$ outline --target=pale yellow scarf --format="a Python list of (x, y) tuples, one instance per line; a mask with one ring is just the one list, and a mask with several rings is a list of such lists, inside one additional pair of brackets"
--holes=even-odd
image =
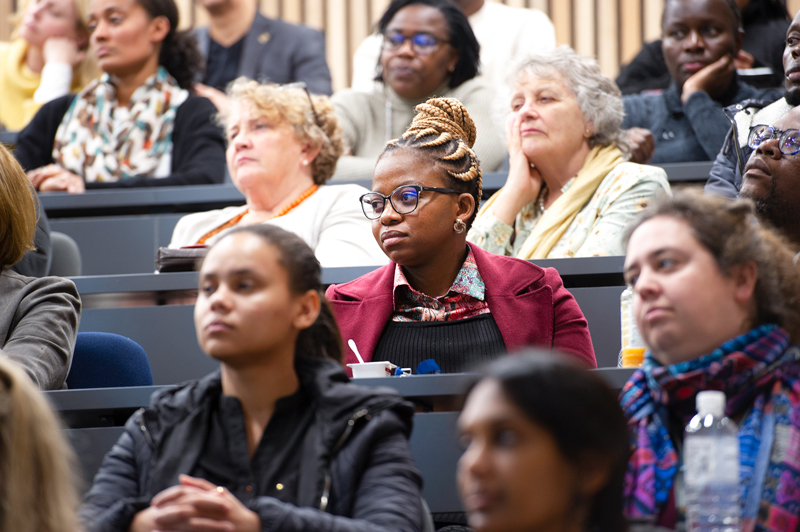
[[(520, 249), (516, 257), (524, 259), (537, 259), (546, 257), (563, 236), (581, 210), (592, 197), (608, 173), (615, 167), (625, 161), (621, 152), (614, 144), (607, 146), (596, 146), (590, 151), (583, 166), (576, 176), (573, 185), (553, 203), (538, 220), (530, 234)], [(490, 208), (500, 191), (497, 192), (486, 203), (478, 216), (484, 215)]]

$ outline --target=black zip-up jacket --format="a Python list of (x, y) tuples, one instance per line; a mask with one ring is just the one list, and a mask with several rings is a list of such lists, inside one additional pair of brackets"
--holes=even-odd
[[(408, 439), (412, 426), (413, 408), (392, 390), (361, 387), (351, 384), (341, 366), (334, 361), (298, 357), (296, 365), (302, 388), (310, 398), (316, 417), (303, 438), (303, 452), (299, 473), (297, 506), (271, 497), (256, 497), (247, 503), (248, 508), (260, 515), (263, 530), (273, 532), (328, 531), (391, 531), (416, 532), (423, 529), (420, 475), (410, 455)], [(135, 513), (146, 508), (154, 495), (178, 482), (178, 475), (190, 472), (202, 452), (211, 406), (221, 392), (220, 373), (216, 372), (203, 379), (155, 393), (149, 407), (137, 411), (126, 423), (126, 430), (105, 458), (84, 501), (80, 514), (88, 532), (128, 531)]]
[(735, 117), (738, 113), (744, 113), (751, 116), (751, 120), (747, 121), (752, 127), (752, 118), (758, 111), (779, 100), (781, 98), (769, 99), (749, 99), (725, 108), (724, 112), (731, 125), (722, 148), (716, 157), (709, 174), (709, 178), (704, 189), (705, 193), (735, 199), (741, 189), (744, 169), (746, 163), (753, 150), (746, 145), (740, 146), (738, 140), (739, 132)]

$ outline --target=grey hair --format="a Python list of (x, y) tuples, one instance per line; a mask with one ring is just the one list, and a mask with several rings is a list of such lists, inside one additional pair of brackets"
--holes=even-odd
[(620, 129), (624, 116), (624, 109), (621, 92), (615, 83), (601, 73), (598, 63), (593, 57), (579, 55), (568, 46), (561, 46), (552, 51), (530, 55), (513, 67), (507, 79), (507, 92), (503, 104), (507, 114), (510, 108), (511, 92), (514, 87), (530, 79), (552, 79), (558, 76), (563, 78), (568, 88), (572, 91), (585, 119), (593, 124), (594, 131), (589, 140), (589, 147), (615, 145), (622, 151), (625, 161), (630, 158), (630, 148), (627, 133)]

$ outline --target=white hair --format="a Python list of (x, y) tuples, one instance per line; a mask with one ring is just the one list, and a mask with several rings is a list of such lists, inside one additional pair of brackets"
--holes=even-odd
[(585, 120), (592, 123), (594, 130), (589, 140), (590, 147), (601, 145), (616, 145), (627, 160), (630, 155), (630, 147), (626, 133), (620, 129), (624, 116), (624, 109), (621, 92), (615, 83), (601, 73), (598, 63), (594, 58), (580, 55), (567, 46), (561, 46), (552, 51), (530, 55), (516, 64), (508, 74), (506, 91), (499, 100), (505, 117), (510, 111), (511, 93), (514, 87), (530, 79), (551, 79), (560, 75), (574, 95)]

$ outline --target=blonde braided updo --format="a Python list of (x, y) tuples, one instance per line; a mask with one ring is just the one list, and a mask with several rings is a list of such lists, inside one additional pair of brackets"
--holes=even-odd
[(401, 138), (389, 141), (381, 157), (399, 148), (419, 150), (435, 160), (438, 166), (445, 170), (451, 181), (452, 188), (472, 195), (475, 201), (475, 211), (466, 224), (470, 227), (476, 215), (482, 192), (482, 174), (477, 156), (472, 149), (477, 135), (476, 127), (466, 108), (455, 98), (433, 98), (424, 103), (417, 105), (415, 109), (417, 113), (411, 124)]

